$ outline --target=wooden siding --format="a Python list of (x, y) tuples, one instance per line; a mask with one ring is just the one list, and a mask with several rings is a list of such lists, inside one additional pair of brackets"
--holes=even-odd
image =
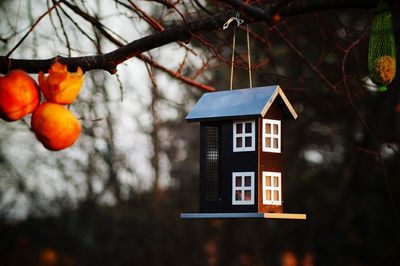
[[(257, 142), (258, 144), (258, 183), (258, 212), (273, 212), (282, 213), (283, 209), (284, 191), (283, 192), (284, 175), (283, 158), (282, 154), (283, 148), (284, 143), (282, 138), (284, 129), (281, 122), (281, 153), (263, 152), (262, 149), (262, 120), (263, 118), (259, 118), (257, 122), (258, 134)], [(281, 199), (282, 205), (264, 205), (262, 199), (262, 171), (281, 172)], [(264, 118), (269, 119), (279, 120), (282, 121), (283, 117), (283, 112), (276, 100), (271, 106)]]

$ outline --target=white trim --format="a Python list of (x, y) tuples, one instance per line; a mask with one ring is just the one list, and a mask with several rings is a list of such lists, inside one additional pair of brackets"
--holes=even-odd
[[(262, 196), (263, 204), (266, 205), (281, 205), (282, 203), (282, 194), (281, 177), (281, 173), (279, 172), (271, 172), (263, 171), (262, 174)], [(266, 199), (266, 193), (267, 191), (271, 191), (271, 199), (269, 200)], [(278, 178), (278, 186), (274, 186), (273, 180), (274, 176)], [(266, 179), (267, 175), (271, 177), (271, 182), (269, 186), (266, 183)], [(278, 191), (279, 195), (279, 199), (275, 199), (274, 196), (274, 191)]]
[(267, 103), (264, 107), (262, 111), (261, 110), (261, 115), (263, 118), (275, 100), (277, 96), (279, 93), (279, 85), (278, 87), (274, 92)]
[[(234, 121), (233, 124), (233, 152), (255, 151), (255, 121), (253, 120), (247, 120), (245, 121)], [(250, 134), (245, 132), (245, 127), (246, 123), (251, 123), (251, 130)], [(247, 137), (251, 137), (251, 146), (247, 147), (245, 145), (245, 138)], [(237, 127), (238, 123), (242, 125), (242, 133), (237, 133)], [(237, 147), (237, 138), (241, 138), (242, 142), (242, 147)]]
[(261, 113), (261, 116), (264, 117), (267, 112), (278, 95), (282, 96), (281, 97), (281, 98), (288, 109), (290, 113), (294, 119), (297, 119), (298, 116), (292, 105), (290, 103), (283, 91), (281, 87), (278, 84), (277, 88), (263, 109)]
[(290, 103), (280, 86), (278, 84), (278, 90), (279, 94), (289, 110), (292, 115), (294, 119), (297, 119), (298, 116), (292, 105)]
[[(232, 205), (253, 205), (255, 200), (255, 189), (254, 172), (233, 172), (232, 175)], [(250, 186), (245, 186), (245, 178), (246, 176), (250, 176)], [(245, 191), (250, 191), (250, 199), (248, 200), (247, 201), (244, 197)], [(236, 185), (236, 180), (237, 176), (241, 178), (241, 185), (239, 186)], [(236, 192), (240, 192), (241, 198), (240, 200), (236, 200)]]
[[(264, 152), (281, 153), (281, 120), (263, 119), (262, 126), (262, 151)], [(270, 140), (271, 147), (267, 147), (266, 138), (269, 138)], [(274, 125), (276, 125), (278, 129), (278, 133), (276, 134), (275, 134), (273, 129)], [(276, 139), (278, 139), (278, 148), (274, 148), (275, 140)], [(269, 124), (270, 126), (270, 132), (266, 132), (266, 125)]]

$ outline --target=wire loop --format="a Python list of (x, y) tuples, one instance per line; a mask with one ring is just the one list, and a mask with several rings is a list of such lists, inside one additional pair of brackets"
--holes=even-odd
[(235, 21), (236, 23), (236, 27), (237, 27), (244, 23), (244, 20), (239, 18), (239, 12), (237, 12), (235, 17), (232, 17), (227, 20), (224, 24), (223, 26), (223, 30), (226, 30), (229, 26), (231, 22)]

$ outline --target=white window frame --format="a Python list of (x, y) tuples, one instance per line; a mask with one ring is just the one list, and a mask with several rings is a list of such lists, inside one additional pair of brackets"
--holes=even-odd
[[(263, 204), (266, 205), (282, 205), (282, 190), (281, 177), (281, 173), (279, 172), (271, 172), (263, 171), (262, 174), (262, 194)], [(271, 182), (270, 186), (267, 186), (266, 181), (266, 176), (271, 176)], [(266, 191), (271, 191), (271, 200), (267, 200), (266, 197)], [(273, 179), (274, 177), (278, 177), (278, 187), (274, 186)], [(279, 196), (279, 200), (274, 199), (274, 191), (278, 191)]]
[[(267, 119), (263, 119), (262, 128), (262, 151), (264, 152), (281, 153), (281, 121), (279, 120)], [(267, 144), (265, 140), (266, 138), (270, 138), (271, 147), (267, 147), (266, 144)], [(271, 132), (266, 133), (266, 125), (270, 123)], [(274, 134), (273, 126), (277, 124), (278, 130), (278, 134)], [(274, 139), (278, 138), (278, 148), (274, 148)]]
[[(255, 151), (255, 135), (256, 137), (255, 130), (255, 121), (253, 120), (248, 120), (244, 121), (234, 121), (233, 126), (233, 152)], [(247, 137), (251, 137), (251, 146), (249, 147), (245, 147), (245, 138)], [(245, 127), (246, 123), (251, 123), (251, 130), (250, 134), (245, 132)], [(238, 123), (242, 125), (242, 133), (237, 133), (237, 127)], [(242, 140), (242, 147), (237, 147), (237, 138), (241, 138)]]
[[(255, 173), (253, 172), (233, 172), (232, 175), (232, 205), (253, 205), (255, 201), (255, 182), (254, 177)], [(249, 188), (249, 186), (245, 186), (245, 176), (250, 176), (251, 178), (251, 183)], [(250, 190), (250, 200), (245, 200), (244, 197), (244, 192)], [(241, 177), (241, 186), (236, 186), (236, 177)], [(236, 200), (236, 192), (241, 192), (242, 198), (241, 200)]]

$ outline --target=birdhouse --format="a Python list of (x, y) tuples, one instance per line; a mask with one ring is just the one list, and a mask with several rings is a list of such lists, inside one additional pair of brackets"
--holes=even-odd
[(275, 85), (272, 86), (207, 93), (203, 95), (185, 119), (189, 122), (200, 122), (200, 165), (199, 188), (199, 213), (182, 213), (180, 218), (273, 218), (306, 219), (306, 214), (284, 213), (284, 156), (282, 148), (284, 144), (282, 133), (285, 129), (281, 121), (296, 119), (297, 115), (294, 109), (280, 87)]

